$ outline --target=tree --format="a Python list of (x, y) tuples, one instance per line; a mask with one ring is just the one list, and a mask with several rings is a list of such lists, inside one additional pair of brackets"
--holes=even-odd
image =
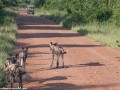
[(4, 7), (3, 2), (0, 0), (0, 10)]
[(41, 7), (45, 4), (45, 0), (34, 0), (34, 3), (35, 7)]

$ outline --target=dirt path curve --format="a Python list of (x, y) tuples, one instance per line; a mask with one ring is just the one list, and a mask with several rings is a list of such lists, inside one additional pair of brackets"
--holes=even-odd
[[(102, 46), (101, 44), (97, 43), (92, 40), (88, 38), (83, 36), (79, 36), (78, 34), (74, 33), (69, 30), (65, 29), (62, 27), (50, 21), (43, 18), (29, 15), (29, 16), (22, 12), (24, 11), (20, 11), (21, 16), (20, 14), (17, 18), (17, 20), (19, 27), (19, 28), (17, 36), (16, 48), (20, 48), (22, 44), (24, 46), (29, 46), (29, 53), (28, 55), (26, 69), (31, 78), (29, 76), (29, 79), (24, 79), (24, 87), (29, 89), (27, 90), (120, 90), (120, 55), (119, 51), (111, 49), (112, 48)], [(56, 62), (54, 62), (53, 68), (50, 68), (51, 60), (51, 53), (49, 49), (49, 42), (58, 42), (60, 46), (63, 46), (65, 50), (68, 50), (68, 52), (65, 56), (65, 68), (61, 68), (56, 69)]]

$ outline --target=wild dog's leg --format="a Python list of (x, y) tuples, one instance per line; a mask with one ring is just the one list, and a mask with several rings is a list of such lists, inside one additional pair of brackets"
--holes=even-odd
[(6, 83), (10, 82), (10, 77), (8, 73), (6, 73)]
[(24, 57), (24, 60), (26, 64), (26, 61), (27, 57)]
[(20, 73), (19, 80), (19, 86), (20, 90), (22, 90), (23, 87), (22, 82), (22, 75)]
[(9, 78), (7, 74), (5, 75), (6, 83), (10, 82), (9, 81)]
[(10, 75), (10, 77), (11, 89), (12, 90), (14, 81), (13, 79), (13, 75)]
[(59, 64), (59, 61), (60, 55), (57, 55), (57, 61), (56, 66), (57, 64), (56, 68), (58, 68)]
[(13, 77), (13, 81), (16, 82), (15, 75)]
[(22, 66), (22, 58), (20, 58), (20, 66)]
[(63, 67), (64, 69), (64, 54), (61, 55), (62, 59)]
[(52, 54), (52, 60), (51, 67), (52, 67), (54, 60), (55, 54)]
[(25, 69), (26, 60), (27, 59), (23, 58), (23, 66)]

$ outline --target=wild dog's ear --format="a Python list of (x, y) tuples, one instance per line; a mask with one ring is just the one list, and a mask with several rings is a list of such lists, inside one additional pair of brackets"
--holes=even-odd
[(55, 47), (58, 43), (54, 43)]
[(116, 39), (116, 43), (119, 43), (118, 39), (117, 41)]
[(26, 48), (28, 51), (28, 46)]
[(52, 49), (53, 43), (51, 41), (49, 45), (50, 47), (50, 52)]
[(54, 43), (50, 42), (51, 45)]
[(24, 49), (23, 45), (22, 47), (22, 51)]

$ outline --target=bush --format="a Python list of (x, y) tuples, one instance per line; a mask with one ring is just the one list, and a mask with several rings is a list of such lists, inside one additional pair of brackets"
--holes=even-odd
[(4, 6), (1, 0), (0, 1), (0, 11)]
[(103, 22), (104, 21), (108, 21), (112, 16), (112, 11), (111, 10), (108, 10), (104, 11), (100, 11), (97, 16), (98, 21)]
[[(120, 24), (119, 12), (120, 14), (120, 0), (86, 0), (88, 1), (84, 0), (51, 0), (53, 1), (49, 0), (35, 0), (37, 5), (35, 6), (42, 8), (40, 7), (44, 7), (44, 9), (48, 11), (48, 10), (50, 11), (54, 10), (53, 11), (57, 10), (55, 11), (61, 11), (57, 13), (59, 14), (54, 14), (54, 12), (51, 12), (55, 17), (61, 17), (60, 13), (64, 11), (65, 12), (67, 12), (66, 15), (62, 16), (64, 20), (63, 21), (64, 21), (64, 25), (66, 26), (66, 22), (70, 23), (70, 27), (72, 22), (73, 26), (74, 25), (82, 23), (87, 23), (95, 21), (100, 22), (109, 22), (113, 23), (113, 22), (117, 24), (115, 25), (120, 25), (119, 22)], [(59, 20), (59, 18), (58, 18), (58, 22), (62, 20)], [(55, 20), (57, 21), (56, 19)]]
[(3, 69), (4, 66), (4, 63), (7, 57), (7, 56), (11, 51), (14, 46), (13, 45), (16, 39), (16, 34), (17, 26), (14, 18), (17, 14), (13, 11), (9, 9), (4, 9), (0, 11), (1, 12), (0, 15), (0, 44), (1, 42), (0, 47), (0, 88), (2, 88), (5, 84), (4, 73), (4, 69), (3, 71), (4, 67)]

